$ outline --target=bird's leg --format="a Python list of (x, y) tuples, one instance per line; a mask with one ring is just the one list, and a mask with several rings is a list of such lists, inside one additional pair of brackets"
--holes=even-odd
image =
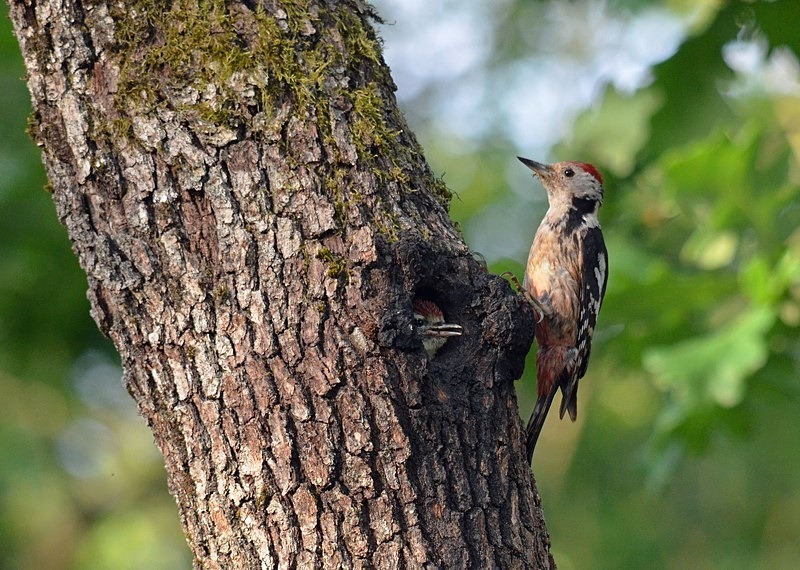
[(545, 309), (542, 304), (531, 295), (527, 290), (523, 288), (518, 279), (512, 272), (506, 271), (500, 276), (507, 278), (515, 288), (533, 308), (537, 316), (537, 324), (541, 323), (546, 313)]

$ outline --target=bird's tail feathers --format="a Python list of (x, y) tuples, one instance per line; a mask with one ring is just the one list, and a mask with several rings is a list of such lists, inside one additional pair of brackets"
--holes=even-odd
[(531, 463), (534, 450), (555, 394), (555, 390), (551, 390), (548, 394), (543, 394), (539, 396), (526, 428), (526, 437), (527, 455), (528, 463)]
[(562, 398), (559, 413), (561, 419), (563, 419), (565, 412), (568, 412), (571, 420), (576, 422), (577, 412), (578, 378), (569, 378), (566, 382), (561, 384)]

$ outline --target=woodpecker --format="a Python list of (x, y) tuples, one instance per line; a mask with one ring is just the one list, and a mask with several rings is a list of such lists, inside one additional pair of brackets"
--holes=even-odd
[(434, 302), (427, 300), (417, 299), (413, 301), (414, 325), (415, 331), (421, 336), (423, 344), (429, 359), (433, 359), (438, 351), (447, 342), (448, 338), (462, 335), (462, 327), (456, 324), (446, 323), (441, 309)]
[(536, 233), (529, 253), (523, 285), (524, 293), (531, 299), (540, 321), (536, 327), (535, 336), (538, 343), (537, 362), (537, 402), (526, 428), (528, 461), (532, 460), (534, 449), (556, 391), (561, 390), (562, 398), (559, 415), (561, 419), (566, 411), (574, 422), (577, 416), (577, 382), (585, 375), (590, 355), (593, 332), (606, 289), (608, 274), (608, 257), (598, 218), (598, 211), (603, 201), (603, 180), (597, 169), (589, 163), (561, 162), (548, 165), (524, 158), (518, 157), (541, 181), (547, 194), (549, 208)]

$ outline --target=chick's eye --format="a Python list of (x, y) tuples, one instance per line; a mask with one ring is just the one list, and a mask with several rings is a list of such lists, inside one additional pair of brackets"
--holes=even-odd
[(572, 168), (568, 168), (564, 170), (564, 175), (568, 177), (570, 177), (574, 176), (575, 173), (573, 169)]

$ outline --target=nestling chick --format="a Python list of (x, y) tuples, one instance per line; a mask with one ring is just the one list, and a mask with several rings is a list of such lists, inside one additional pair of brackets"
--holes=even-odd
[(420, 336), (429, 359), (433, 359), (450, 337), (462, 335), (462, 327), (456, 324), (446, 323), (441, 309), (433, 301), (417, 299), (413, 301), (414, 318), (413, 325), (415, 330)]

